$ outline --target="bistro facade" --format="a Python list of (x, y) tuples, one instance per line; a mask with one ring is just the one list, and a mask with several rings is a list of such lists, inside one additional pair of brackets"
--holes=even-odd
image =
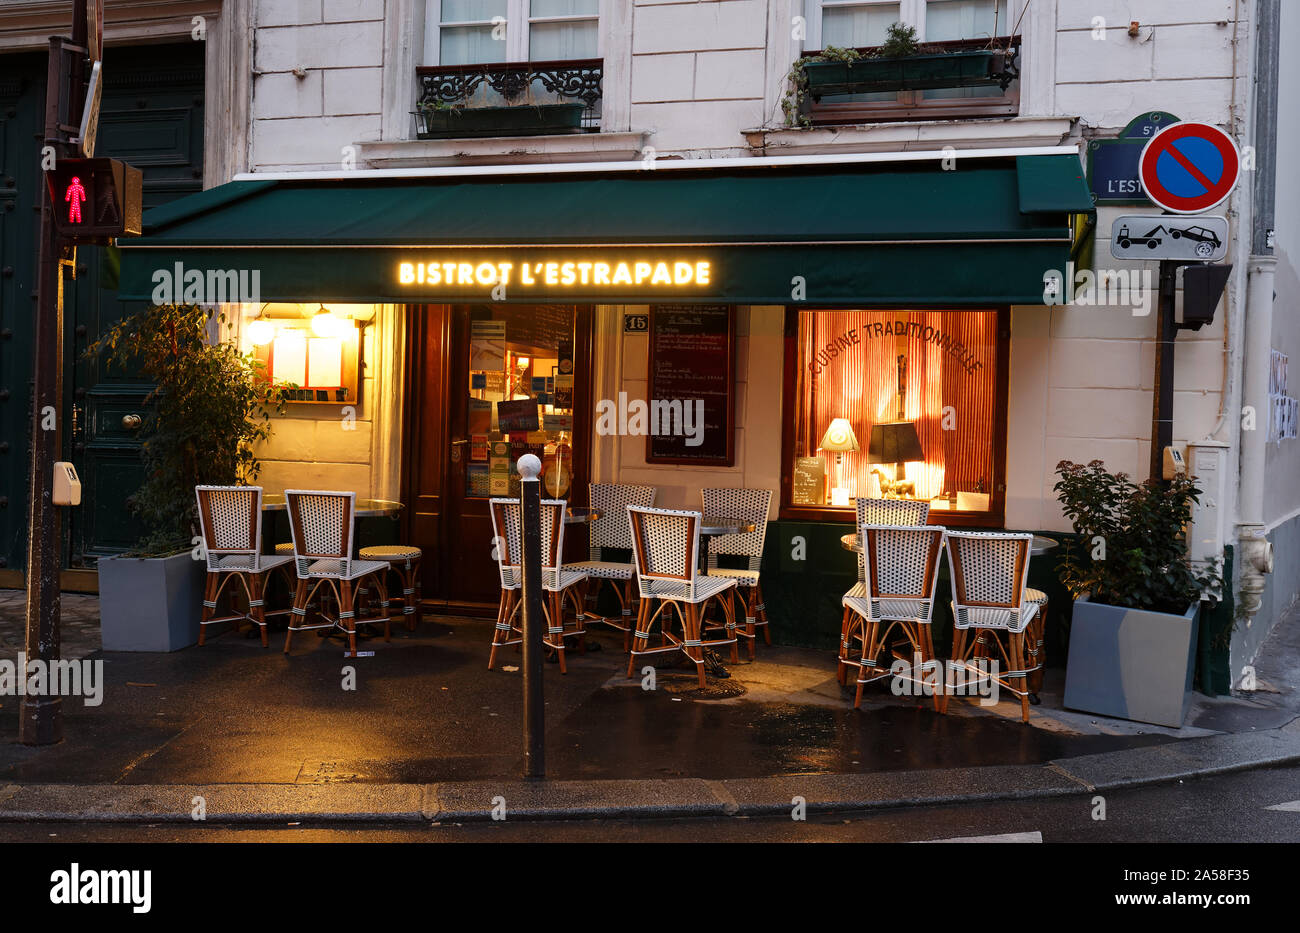
[[(994, 151), (946, 167), (940, 153), (837, 159), (714, 160), (708, 167), (623, 165), (484, 171), (355, 172), (333, 178), (268, 177), (235, 181), (152, 212), (145, 236), (122, 245), (121, 298), (217, 302), (237, 296), (232, 337), (265, 360), (274, 379), (299, 386), (264, 455), (266, 487), (350, 488), (403, 502), (402, 520), (388, 532), (425, 550), (423, 593), (430, 610), (490, 614), (497, 600), (487, 499), (519, 489), (513, 463), (526, 452), (543, 459), (547, 493), (584, 505), (590, 481), (655, 485), (662, 506), (696, 508), (701, 486), (755, 486), (775, 492), (763, 565), (776, 638), (818, 645), (833, 637), (841, 583), (854, 574), (854, 557), (839, 546), (858, 496), (927, 500), (934, 520), (953, 527), (1027, 528), (1014, 503), (1040, 492), (1008, 488), (1008, 403), (1014, 386), (1013, 315), (1043, 314), (1044, 292), (1070, 261), (1092, 208), (1076, 150), (1059, 148)], [(358, 446), (357, 417), (368, 426), (368, 448), (332, 470), (332, 450)], [(568, 540), (574, 555), (585, 549), (579, 533)], [(1043, 428), (1022, 424), (1020, 438)]]

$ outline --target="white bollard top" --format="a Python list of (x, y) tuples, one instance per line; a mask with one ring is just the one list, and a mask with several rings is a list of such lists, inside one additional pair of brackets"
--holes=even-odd
[(517, 469), (523, 481), (537, 481), (541, 471), (542, 465), (540, 459), (536, 456), (532, 454), (526, 454), (517, 461)]

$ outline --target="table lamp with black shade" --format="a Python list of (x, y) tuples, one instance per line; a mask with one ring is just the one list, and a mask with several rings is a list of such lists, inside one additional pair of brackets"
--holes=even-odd
[(821, 440), (818, 450), (834, 451), (836, 455), (836, 473), (831, 493), (831, 505), (835, 507), (847, 507), (849, 503), (849, 489), (843, 482), (842, 458), (844, 452), (854, 452), (860, 449), (858, 441), (850, 423), (847, 418), (834, 418)]
[(887, 498), (900, 498), (905, 495), (915, 495), (915, 482), (906, 479), (905, 464), (909, 461), (923, 461), (924, 457), (915, 423), (907, 421), (876, 423), (872, 428), (868, 452), (869, 462), (879, 464), (891, 463), (895, 466), (893, 478), (886, 477), (879, 471), (874, 471), (878, 475), (882, 494)]

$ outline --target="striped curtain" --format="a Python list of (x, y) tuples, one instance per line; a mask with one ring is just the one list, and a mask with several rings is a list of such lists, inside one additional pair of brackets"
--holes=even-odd
[[(817, 446), (833, 418), (849, 418), (861, 450), (843, 454), (842, 470), (851, 497), (880, 495), (867, 453), (873, 424), (899, 420), (914, 422), (926, 460), (907, 464), (907, 478), (916, 482), (918, 498), (931, 498), (958, 492), (991, 491), (993, 479), (993, 430), (996, 413), (996, 311), (814, 311), (800, 313), (798, 337), (800, 354), (799, 396), (796, 411), (796, 456), (818, 456)], [(822, 452), (831, 485), (838, 485), (834, 453)]]

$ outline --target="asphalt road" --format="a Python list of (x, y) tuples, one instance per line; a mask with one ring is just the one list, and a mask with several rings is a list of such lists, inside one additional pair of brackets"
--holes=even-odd
[(803, 821), (780, 818), (734, 818), (719, 820), (558, 821), (554, 822), (512, 821), (489, 823), (413, 825), (252, 826), (81, 824), (0, 824), (0, 842), (420, 842), (431, 843), (534, 842), (905, 842), (1013, 835), (1012, 841), (1138, 843), (1300, 842), (1300, 765), (1227, 774), (1104, 795), (1105, 820), (1094, 818), (1098, 805), (1093, 795), (970, 805), (816, 814)]

